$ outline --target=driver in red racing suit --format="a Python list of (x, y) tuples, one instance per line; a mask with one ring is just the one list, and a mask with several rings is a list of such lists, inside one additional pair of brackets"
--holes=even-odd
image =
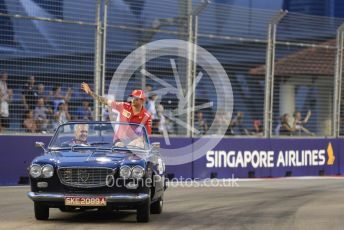
[[(144, 102), (146, 98), (143, 90), (133, 90), (131, 94), (130, 93), (131, 99), (131, 103), (125, 102), (118, 102), (114, 100), (107, 99), (94, 93), (90, 88), (88, 84), (83, 82), (81, 85), (81, 87), (87, 94), (91, 96), (95, 99), (102, 104), (106, 105), (110, 108), (119, 111), (119, 121), (124, 122), (135, 123), (144, 125), (147, 131), (148, 135), (150, 135), (152, 131), (152, 119), (150, 114), (144, 107)], [(122, 140), (128, 136), (128, 130), (124, 127), (120, 126), (120, 127), (115, 134), (114, 141), (118, 140)], [(133, 131), (139, 135), (140, 133), (140, 129)]]

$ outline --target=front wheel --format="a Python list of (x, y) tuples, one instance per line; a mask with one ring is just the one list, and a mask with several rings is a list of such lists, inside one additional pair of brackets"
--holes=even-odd
[(161, 196), (157, 201), (151, 204), (151, 214), (161, 214), (163, 209), (163, 200)]
[(150, 208), (151, 204), (150, 203), (150, 199), (149, 199), (146, 201), (141, 205), (137, 208), (137, 221), (140, 222), (149, 222), (150, 216)]
[(35, 202), (34, 205), (35, 218), (38, 220), (47, 220), (49, 217), (49, 207), (43, 205), (39, 203)]

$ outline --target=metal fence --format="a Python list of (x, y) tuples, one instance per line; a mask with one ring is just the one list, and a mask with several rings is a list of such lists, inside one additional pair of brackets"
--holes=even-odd
[[(200, 66), (181, 55), (177, 56), (161, 56), (157, 53), (146, 53), (144, 48), (134, 59), (142, 60), (143, 65), (135, 67), (119, 91), (126, 96), (135, 88), (144, 88), (150, 97), (147, 105), (154, 116), (153, 125), (154, 134), (193, 136), (217, 134), (207, 129), (214, 124), (228, 136), (258, 136), (263, 137), (286, 136), (340, 136), (344, 134), (342, 98), (343, 32), (343, 19), (239, 7), (226, 4), (216, 4), (205, 1), (167, 0), (114, 1), (110, 0), (58, 1), (49, 3), (45, 1), (6, 1), (0, 1), (0, 56), (2, 111), (1, 130), (3, 134), (28, 132), (35, 133), (51, 133), (59, 123), (69, 120), (91, 119), (109, 119), (109, 111), (81, 91), (80, 82), (87, 81), (97, 93), (123, 100), (114, 94), (107, 95), (114, 83), (114, 73), (125, 58), (136, 49), (145, 44), (163, 39), (177, 39), (194, 43), (205, 49), (219, 61), (228, 75), (232, 87), (234, 109), (218, 113), (219, 97), (215, 90), (222, 82), (213, 77)], [(178, 51), (199, 60), (196, 46), (186, 46)]]

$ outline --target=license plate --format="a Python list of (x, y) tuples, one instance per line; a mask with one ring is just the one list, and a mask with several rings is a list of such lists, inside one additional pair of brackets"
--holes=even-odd
[(65, 205), (68, 206), (106, 206), (106, 198), (104, 197), (86, 197), (70, 196), (66, 196), (65, 199)]

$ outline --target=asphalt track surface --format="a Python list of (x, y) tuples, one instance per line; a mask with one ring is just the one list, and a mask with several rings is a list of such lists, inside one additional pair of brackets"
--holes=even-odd
[(239, 181), (235, 183), (227, 183), (225, 187), (195, 187), (201, 185), (171, 187), (166, 191), (164, 209), (163, 213), (159, 215), (152, 215), (150, 223), (136, 223), (135, 212), (125, 211), (105, 213), (94, 211), (89, 211), (82, 213), (63, 213), (56, 209), (50, 209), (50, 219), (46, 221), (35, 221), (32, 201), (27, 198), (26, 193), (30, 187), (25, 186), (19, 187), (0, 187), (0, 229), (71, 229), (75, 230), (82, 229), (250, 229), (319, 229), (323, 230), (338, 229), (344, 229), (344, 178), (335, 178), (281, 179), (251, 180)]

